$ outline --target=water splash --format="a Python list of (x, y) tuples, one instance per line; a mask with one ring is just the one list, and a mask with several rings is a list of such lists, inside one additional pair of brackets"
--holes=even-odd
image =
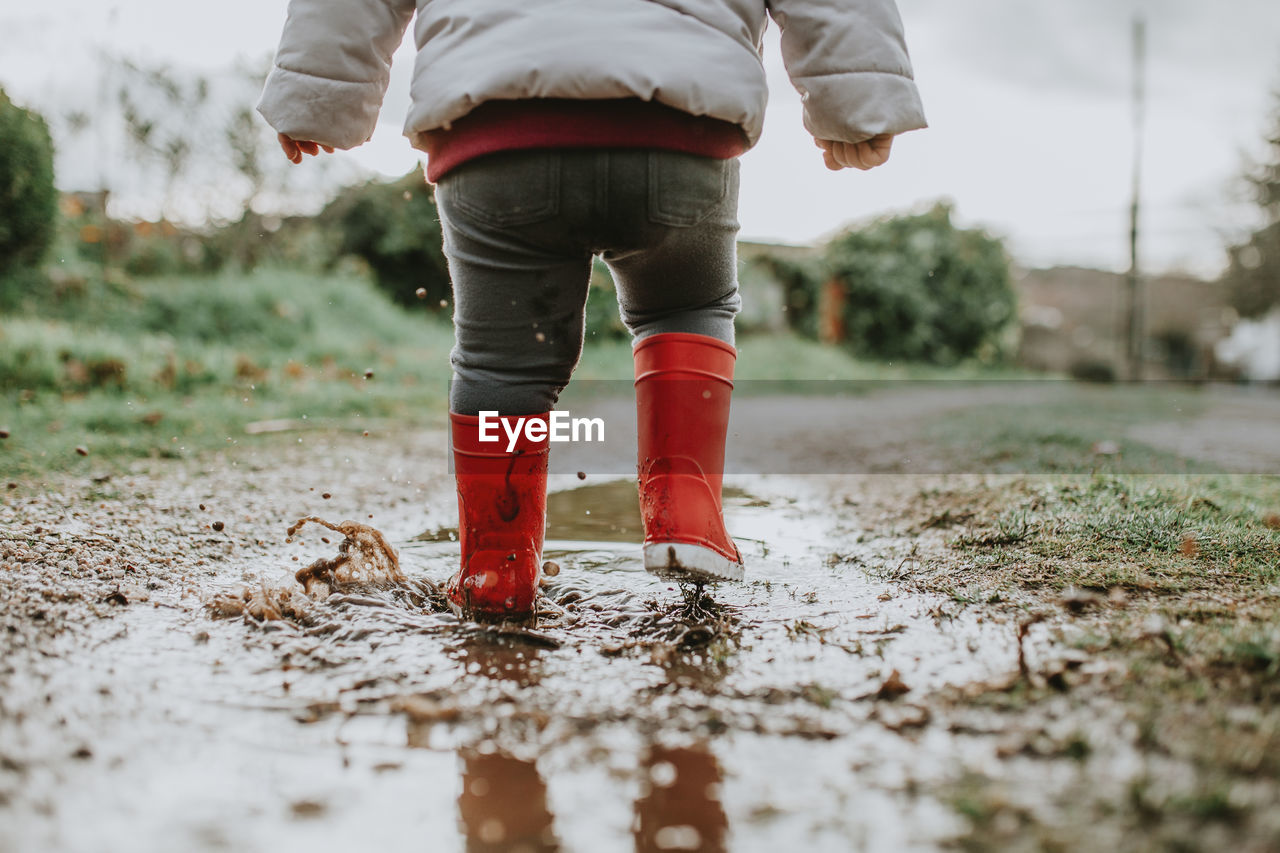
[(380, 531), (370, 526), (350, 520), (336, 524), (314, 516), (307, 516), (296, 521), (287, 531), (290, 540), (308, 523), (319, 525), (344, 535), (336, 557), (318, 559), (296, 573), (295, 577), (309, 597), (322, 598), (343, 587), (397, 584), (403, 584), (407, 580), (401, 571), (398, 554)]

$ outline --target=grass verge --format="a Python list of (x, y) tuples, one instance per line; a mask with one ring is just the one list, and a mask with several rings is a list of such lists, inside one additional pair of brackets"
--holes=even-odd
[[(21, 311), (0, 316), (0, 431), (0, 478), (16, 480), (84, 466), (86, 454), (102, 465), (119, 466), (136, 459), (186, 457), (221, 445), (271, 442), (302, 429), (410, 428), (444, 424), (452, 330), (444, 319), (403, 310), (361, 276), (262, 269), (243, 276), (87, 279), (26, 301)], [(738, 378), (787, 382), (798, 380), (969, 376), (965, 371), (863, 363), (839, 350), (786, 335), (762, 335), (741, 340)], [(628, 341), (589, 343), (576, 377), (629, 381), (634, 370)]]

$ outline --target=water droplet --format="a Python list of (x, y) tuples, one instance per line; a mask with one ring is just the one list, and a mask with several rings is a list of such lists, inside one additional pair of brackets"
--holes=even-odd
[(673, 763), (666, 761), (661, 761), (654, 764), (650, 769), (649, 773), (651, 781), (655, 786), (664, 788), (672, 786), (675, 782), (677, 777), (677, 769)]

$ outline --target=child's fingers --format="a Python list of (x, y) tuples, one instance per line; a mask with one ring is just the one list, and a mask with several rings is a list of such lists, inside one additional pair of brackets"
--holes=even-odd
[(824, 162), (828, 169), (835, 170), (846, 168), (854, 168), (865, 171), (874, 168), (888, 161), (893, 135), (886, 134), (858, 143), (851, 143), (820, 139), (815, 139), (816, 145), (824, 151)]
[(873, 149), (884, 152), (886, 157), (892, 146), (895, 136), (892, 134), (882, 134), (869, 139), (868, 143)]
[(865, 171), (874, 167), (874, 156), (869, 147), (866, 143), (858, 143), (857, 145), (851, 146), (849, 151), (850, 165), (855, 168)]
[(333, 153), (334, 148), (328, 145), (306, 140), (296, 140), (283, 133), (278, 133), (278, 139), (279, 143), (287, 158), (295, 164), (301, 163), (304, 155), (317, 156), (321, 150), (327, 153)]
[(296, 164), (301, 162), (302, 156), (295, 141), (281, 132), (278, 136), (278, 141), (287, 159)]
[(881, 135), (866, 141), (863, 145), (863, 161), (870, 168), (882, 165), (889, 160), (893, 139), (892, 135)]
[(893, 137), (889, 135), (879, 135), (856, 145), (856, 155), (859, 164), (858, 168), (868, 170), (884, 164), (889, 158)]
[(841, 142), (837, 144), (834, 150), (838, 161), (845, 167), (852, 168), (863, 169), (860, 152), (858, 144)]

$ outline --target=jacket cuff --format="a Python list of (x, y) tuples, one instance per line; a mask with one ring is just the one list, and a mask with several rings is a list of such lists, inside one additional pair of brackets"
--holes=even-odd
[(849, 71), (800, 78), (795, 81), (797, 88), (804, 93), (804, 126), (815, 138), (856, 143), (884, 133), (896, 134), (927, 127), (920, 96), (913, 80), (901, 74), (875, 71)]
[(382, 99), (385, 92), (385, 81), (359, 82), (335, 80), (295, 71), (276, 66), (269, 75), (257, 110), (274, 129), (297, 140), (311, 141), (343, 149), (357, 147), (370, 139), (376, 126)]

